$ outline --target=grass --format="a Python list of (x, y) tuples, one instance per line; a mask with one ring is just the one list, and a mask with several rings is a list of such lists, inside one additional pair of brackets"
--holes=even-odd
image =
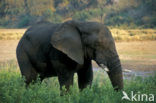
[[(118, 41), (141, 41), (152, 40), (156, 40), (156, 29), (112, 29), (114, 28), (110, 29), (115, 40)], [(0, 40), (16, 40), (20, 39), (22, 35), (23, 35), (26, 30), (27, 29), (0, 29)]]
[(141, 41), (152, 40), (156, 40), (156, 30), (154, 29), (124, 29), (126, 30), (122, 29), (111, 29), (112, 34), (115, 40), (118, 41)]
[[(82, 92), (79, 92), (77, 84), (77, 77), (75, 76), (74, 86), (71, 88), (69, 93), (63, 96), (60, 96), (59, 86), (57, 78), (52, 78), (44, 80), (41, 84), (38, 82), (33, 85), (32, 84), (27, 88), (25, 88), (25, 85), (24, 80), (21, 76), (16, 62), (14, 61), (10, 61), (12, 62), (1, 63), (0, 66), (0, 103), (131, 103), (131, 101), (123, 100), (121, 100), (122, 96), (123, 96), (122, 92), (115, 92), (112, 88), (111, 84), (107, 76), (108, 75), (104, 75), (103, 71), (94, 72), (94, 78), (92, 87), (84, 89)], [(138, 77), (139, 78), (132, 78), (132, 80), (126, 80), (124, 81), (125, 87), (124, 91), (130, 96), (131, 91), (135, 92), (133, 93), (138, 93), (138, 92), (146, 94), (154, 94), (156, 97), (156, 74), (155, 77), (151, 77), (143, 79)], [(138, 103), (146, 103), (145, 101), (143, 102), (135, 102)]]
[(20, 39), (26, 30), (27, 29), (0, 29), (0, 40), (16, 40)]

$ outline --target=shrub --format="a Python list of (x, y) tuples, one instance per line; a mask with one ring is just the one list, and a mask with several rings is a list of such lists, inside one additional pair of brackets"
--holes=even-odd
[(27, 15), (23, 15), (25, 16), (20, 17), (20, 22), (19, 20), (18, 26), (19, 28), (28, 26), (30, 21), (30, 19), (31, 17)]
[[(94, 72), (95, 79), (93, 80), (93, 84), (91, 88), (87, 87), (87, 88), (80, 92), (79, 92), (77, 84), (77, 80), (75, 81), (74, 82), (74, 86), (70, 88), (70, 92), (63, 96), (60, 96), (59, 84), (57, 78), (52, 78), (44, 80), (41, 84), (38, 80), (35, 84), (30, 84), (29, 88), (25, 88), (25, 84), (23, 79), (20, 74), (19, 69), (17, 69), (17, 65), (16, 62), (11, 62), (9, 63), (1, 64), (0, 67), (2, 68), (0, 71), (0, 102), (3, 103), (122, 103), (120, 102), (125, 103), (129, 102), (125, 100), (121, 100), (121, 99), (123, 95), (121, 92), (116, 92), (114, 91), (108, 78), (104, 73), (103, 71), (98, 71)], [(143, 93), (148, 93), (156, 95), (156, 87), (155, 89), (156, 82), (155, 78), (156, 78), (156, 74), (155, 77), (143, 78), (145, 79), (139, 78), (141, 77), (135, 78), (130, 79), (132, 80), (124, 80), (125, 86), (124, 92), (125, 90), (129, 95), (131, 91)], [(76, 75), (74, 79), (77, 79)]]
[(82, 12), (76, 12), (74, 16), (73, 15), (73, 19), (80, 20), (81, 21), (85, 21), (91, 18), (91, 14), (90, 16), (89, 12), (85, 11), (80, 11)]

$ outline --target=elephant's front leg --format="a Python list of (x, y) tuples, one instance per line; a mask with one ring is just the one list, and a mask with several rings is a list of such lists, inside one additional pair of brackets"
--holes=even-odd
[(87, 61), (89, 62), (85, 63), (83, 68), (82, 68), (77, 72), (78, 76), (78, 84), (81, 91), (83, 89), (89, 85), (91, 86), (93, 78), (93, 72), (92, 68), (91, 61)]
[(61, 95), (65, 94), (64, 93), (64, 91), (62, 91), (62, 87), (65, 86), (66, 90), (66, 92), (68, 92), (71, 85), (72, 87), (73, 83), (73, 79), (74, 73), (66, 73), (68, 72), (58, 75), (59, 84), (60, 84)]

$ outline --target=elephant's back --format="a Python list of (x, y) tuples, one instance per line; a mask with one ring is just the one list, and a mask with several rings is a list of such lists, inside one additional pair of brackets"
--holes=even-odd
[(18, 46), (17, 47), (17, 51), (21, 52), (21, 49), (24, 49), (25, 53), (26, 51), (28, 56), (29, 54), (29, 57), (33, 60), (31, 61), (42, 60), (47, 59), (44, 56), (45, 53), (49, 51), (48, 50), (50, 46), (50, 38), (53, 33), (57, 27), (59, 25), (57, 24), (53, 24), (48, 22), (45, 22), (41, 23), (35, 24), (28, 29), (23, 36), (19, 42)]
[(41, 23), (35, 24), (26, 31), (23, 37), (25, 39), (31, 41), (34, 45), (36, 43), (37, 46), (39, 44), (46, 41), (50, 41), (50, 38), (51, 36), (54, 32), (58, 26), (58, 24), (48, 23), (50, 22), (44, 22), (46, 23)]

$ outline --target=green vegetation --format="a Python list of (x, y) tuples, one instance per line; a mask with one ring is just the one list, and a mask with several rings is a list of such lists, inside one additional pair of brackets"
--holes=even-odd
[[(77, 84), (76, 75), (75, 78), (75, 82), (73, 87), (71, 88), (69, 93), (63, 96), (58, 96), (60, 95), (59, 86), (57, 79), (58, 78), (52, 78), (44, 80), (41, 84), (38, 82), (33, 85), (31, 85), (27, 88), (25, 88), (25, 84), (23, 79), (22, 79), (16, 62), (14, 61), (10, 61), (12, 62), (1, 63), (0, 66), (0, 103), (122, 103), (132, 103), (129, 101), (125, 100), (121, 100), (121, 99), (123, 95), (121, 92), (115, 92), (112, 88), (111, 84), (107, 76), (105, 75), (104, 75), (103, 71), (95, 72), (94, 73), (94, 78), (92, 87), (84, 89), (82, 92), (79, 92)], [(132, 78), (132, 80), (125, 80), (125, 87), (124, 92), (125, 90), (127, 94), (130, 94), (132, 90), (134, 93), (138, 93), (138, 92), (146, 94), (154, 94), (156, 97), (156, 75), (153, 77), (151, 77), (143, 79), (138, 77), (139, 78)], [(144, 103), (142, 102), (137, 102), (140, 103)]]
[(154, 0), (32, 0), (13, 0), (15, 1), (9, 0), (1, 0), (0, 3), (0, 27), (17, 28), (27, 27), (28, 26), (39, 21), (44, 20), (56, 23), (62, 22), (71, 19), (85, 21), (98, 21), (110, 26), (124, 28), (155, 28), (156, 26), (156, 1)]

